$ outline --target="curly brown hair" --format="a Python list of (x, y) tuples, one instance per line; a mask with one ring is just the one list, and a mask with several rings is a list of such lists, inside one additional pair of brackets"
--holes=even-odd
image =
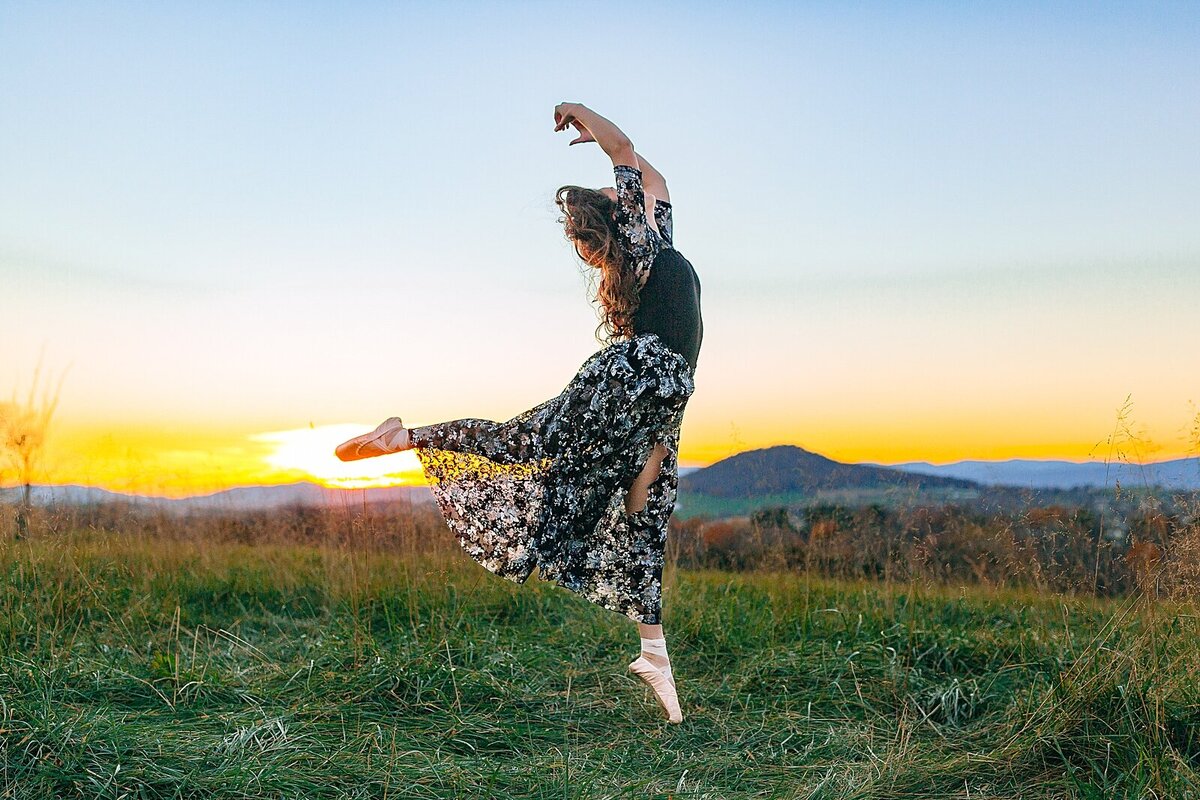
[(563, 224), (565, 237), (573, 243), (577, 254), (584, 263), (599, 271), (600, 277), (593, 299), (599, 302), (604, 314), (596, 330), (597, 339), (603, 330), (610, 341), (615, 338), (627, 338), (633, 335), (633, 314), (639, 304), (639, 293), (635, 278), (626, 267), (627, 254), (621, 245), (615, 219), (616, 203), (600, 191), (575, 185), (565, 185), (556, 190), (555, 201), (563, 215), (558, 221)]

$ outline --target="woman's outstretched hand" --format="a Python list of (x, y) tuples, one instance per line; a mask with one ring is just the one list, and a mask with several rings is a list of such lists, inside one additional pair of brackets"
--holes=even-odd
[(555, 132), (564, 130), (569, 125), (573, 126), (579, 133), (578, 137), (568, 143), (570, 145), (596, 141), (591, 132), (575, 115), (580, 104), (568, 103), (561, 103), (554, 108)]
[(571, 145), (586, 142), (596, 142), (599, 146), (612, 160), (614, 165), (627, 165), (637, 167), (639, 163), (631, 140), (612, 122), (586, 106), (578, 103), (559, 103), (554, 110), (555, 131), (565, 130), (569, 126), (574, 126), (580, 135), (570, 142)]

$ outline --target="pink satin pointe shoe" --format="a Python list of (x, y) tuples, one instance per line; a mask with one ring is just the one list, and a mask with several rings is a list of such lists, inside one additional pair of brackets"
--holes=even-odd
[(643, 680), (653, 691), (656, 698), (666, 713), (670, 723), (681, 723), (682, 715), (673, 678), (669, 678), (666, 673), (643, 656), (640, 656), (628, 665), (629, 670)]
[(337, 446), (335, 453), (341, 461), (350, 461), (383, 455), (400, 451), (402, 445), (407, 444), (407, 431), (399, 417), (389, 417), (373, 431), (351, 439)]

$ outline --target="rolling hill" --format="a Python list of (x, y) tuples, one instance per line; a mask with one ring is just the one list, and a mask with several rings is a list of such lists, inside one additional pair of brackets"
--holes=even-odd
[(890, 505), (916, 500), (953, 502), (979, 499), (983, 486), (961, 478), (925, 475), (882, 466), (842, 463), (792, 445), (780, 445), (740, 453), (680, 477), (677, 516), (685, 518), (706, 514), (717, 517), (745, 514), (768, 506), (797, 506), (815, 502), (833, 502), (852, 505), (871, 503)]
[(680, 478), (680, 490), (717, 497), (738, 498), (794, 493), (808, 495), (827, 490), (904, 488), (919, 489), (977, 489), (979, 484), (963, 478), (927, 475), (880, 466), (842, 463), (792, 445), (780, 445), (763, 449), (747, 451), (724, 459)]

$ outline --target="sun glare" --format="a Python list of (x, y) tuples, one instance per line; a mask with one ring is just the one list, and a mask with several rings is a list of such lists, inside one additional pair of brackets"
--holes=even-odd
[(332, 488), (368, 488), (418, 484), (423, 483), (423, 473), (416, 455), (411, 451), (348, 462), (341, 461), (334, 453), (335, 447), (342, 442), (374, 429), (375, 425), (337, 424), (254, 434), (250, 439), (270, 444), (273, 450), (263, 458), (268, 464), (280, 468), (305, 472), (316, 482)]

